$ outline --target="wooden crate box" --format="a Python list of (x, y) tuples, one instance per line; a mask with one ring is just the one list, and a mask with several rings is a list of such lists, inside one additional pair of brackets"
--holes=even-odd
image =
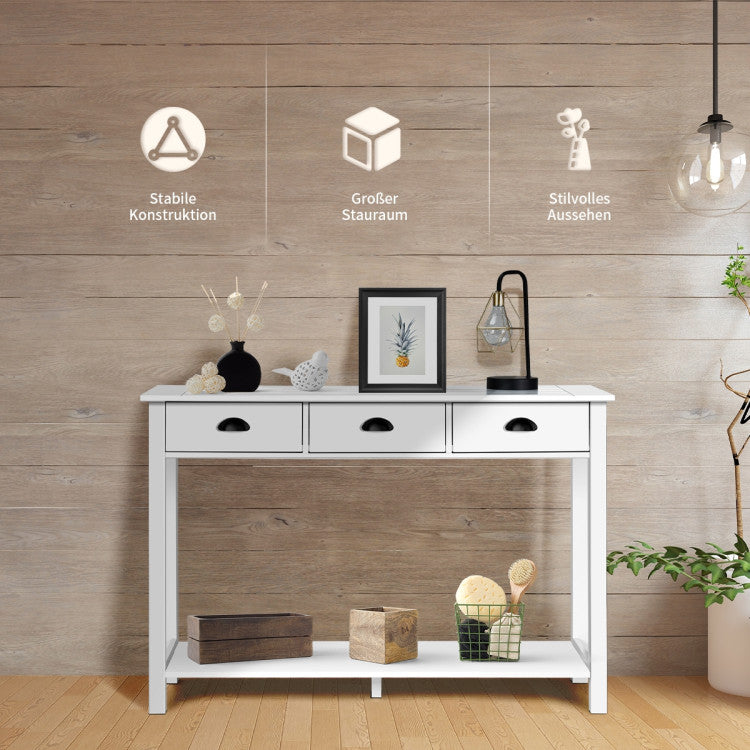
[(312, 616), (293, 613), (268, 613), (264, 614), (222, 615), (188, 615), (188, 657), (200, 664), (312, 656)]
[(350, 610), (349, 632), (349, 654), (351, 658), (385, 664), (417, 658), (417, 629), (418, 613), (416, 609), (407, 609), (392, 607), (377, 607)]

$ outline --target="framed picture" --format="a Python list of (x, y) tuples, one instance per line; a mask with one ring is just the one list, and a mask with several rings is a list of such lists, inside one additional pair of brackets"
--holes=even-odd
[(359, 288), (359, 392), (446, 392), (446, 288)]

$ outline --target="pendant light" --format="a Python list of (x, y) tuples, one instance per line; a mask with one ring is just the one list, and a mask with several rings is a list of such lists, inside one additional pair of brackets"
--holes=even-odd
[(718, 0), (713, 0), (713, 111), (694, 133), (681, 140), (670, 157), (669, 172), (669, 187), (674, 198), (686, 211), (704, 216), (720, 216), (737, 211), (750, 201), (750, 174), (748, 170), (750, 155), (750, 137), (733, 130), (733, 125), (718, 112)]

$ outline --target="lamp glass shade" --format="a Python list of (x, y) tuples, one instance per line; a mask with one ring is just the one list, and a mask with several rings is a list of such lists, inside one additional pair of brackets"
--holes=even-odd
[(481, 332), (486, 342), (491, 346), (502, 346), (508, 343), (511, 337), (511, 325), (506, 312), (504, 305), (493, 306), (482, 327)]
[(737, 211), (750, 202), (750, 137), (740, 132), (732, 130), (721, 134), (720, 142), (713, 142), (708, 132), (698, 132), (688, 135), (677, 144), (670, 157), (669, 174), (669, 187), (674, 198), (685, 210), (698, 215), (712, 217), (725, 215)]

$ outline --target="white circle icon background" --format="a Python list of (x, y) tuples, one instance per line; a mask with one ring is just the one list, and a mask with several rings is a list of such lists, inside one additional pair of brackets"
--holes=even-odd
[(158, 110), (149, 117), (142, 127), (140, 141), (142, 151), (148, 162), (158, 169), (169, 172), (177, 172), (187, 170), (198, 162), (205, 148), (206, 137), (204, 128), (198, 117), (188, 110), (178, 107), (167, 107)]

